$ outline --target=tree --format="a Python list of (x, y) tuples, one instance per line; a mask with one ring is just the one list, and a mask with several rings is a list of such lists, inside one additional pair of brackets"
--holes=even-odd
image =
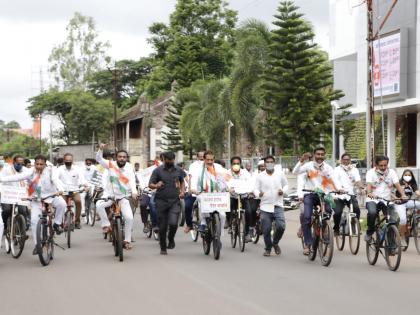
[(138, 61), (130, 60), (120, 60), (115, 63), (115, 71), (117, 71), (117, 76), (115, 79), (111, 70), (106, 69), (95, 72), (87, 81), (88, 91), (89, 91), (99, 98), (112, 98), (114, 91), (114, 84), (117, 91), (117, 106), (122, 109), (128, 108), (136, 103), (138, 98), (143, 90), (138, 88), (140, 82), (147, 80), (153, 68), (152, 62), (150, 58), (142, 58)]
[(21, 128), (19, 123), (13, 120), (14, 121), (11, 121), (5, 124), (4, 127), (4, 128), (9, 129), (19, 129)]
[(92, 17), (84, 16), (76, 11), (66, 28), (68, 32), (66, 40), (58, 46), (54, 47), (48, 59), (49, 63), (49, 72), (53, 75), (57, 88), (70, 89), (85, 89), (88, 79), (106, 63), (109, 63), (110, 59), (107, 55), (106, 52), (110, 45), (108, 42), (102, 42), (98, 40), (98, 34), (95, 27), (95, 23)]
[(332, 90), (332, 71), (325, 53), (321, 52), (313, 41), (314, 35), (311, 25), (305, 20), (292, 1), (281, 1), (274, 23), (276, 27), (272, 32), (272, 42), (270, 46), (268, 69), (265, 74), (265, 81), (263, 85), (264, 97), (264, 107), (266, 118), (262, 127), (267, 144), (276, 144), (284, 151), (298, 154), (303, 150), (309, 150), (319, 143), (321, 135), (330, 134), (331, 118), (331, 107), (330, 102), (341, 97), (340, 92)]
[(48, 114), (53, 115), (59, 120), (63, 127), (57, 135), (69, 144), (74, 142), (83, 143), (89, 142), (94, 131), (98, 138), (106, 139), (108, 137), (112, 119), (112, 106), (110, 100), (106, 99), (97, 99), (90, 93), (79, 90), (62, 91), (52, 90), (29, 99), (30, 105), (27, 109), (32, 117), (36, 117), (40, 114)]

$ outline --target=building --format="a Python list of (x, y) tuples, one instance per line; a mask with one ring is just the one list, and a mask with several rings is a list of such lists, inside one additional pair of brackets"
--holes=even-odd
[[(420, 47), (420, 6), (417, 0), (398, 1), (396, 5), (374, 44), (374, 71), (373, 78), (375, 102), (375, 115), (381, 115), (382, 109), (386, 119), (386, 151), (390, 159), (391, 167), (405, 167), (420, 168)], [(338, 104), (353, 104), (351, 111), (355, 118), (366, 118), (368, 65), (367, 58), (367, 4), (359, 0), (330, 0), (330, 58), (333, 64), (334, 72), (334, 88), (344, 90), (345, 96)], [(378, 29), (380, 24), (394, 1), (390, 0), (373, 0), (374, 16), (374, 34)]]

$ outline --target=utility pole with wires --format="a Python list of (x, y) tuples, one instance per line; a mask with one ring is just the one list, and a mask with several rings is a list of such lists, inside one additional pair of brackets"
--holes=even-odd
[(112, 74), (112, 78), (113, 92), (112, 96), (113, 104), (113, 139), (114, 149), (116, 153), (117, 151), (117, 113), (118, 93), (118, 88), (119, 76), (120, 72), (115, 63), (113, 69), (108, 68), (108, 69)]
[[(375, 148), (374, 146), (375, 140), (374, 136), (375, 132), (374, 92), (373, 81), (374, 70), (373, 59), (373, 44), (376, 39), (380, 38), (380, 33), (385, 24), (390, 16), (398, 1), (399, 0), (394, 0), (383, 20), (380, 24), (375, 34), (373, 28), (373, 0), (365, 0), (367, 7), (367, 54), (368, 58), (367, 93), (366, 127), (367, 156), (367, 166), (373, 168), (375, 164)], [(383, 116), (382, 119), (382, 129), (384, 129), (383, 122)], [(380, 87), (382, 95), (382, 83)], [(382, 71), (380, 64), (380, 72)], [(386, 150), (384, 145), (384, 152)]]

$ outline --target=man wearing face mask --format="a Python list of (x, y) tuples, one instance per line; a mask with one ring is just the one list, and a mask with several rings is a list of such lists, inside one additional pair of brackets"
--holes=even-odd
[[(360, 177), (359, 170), (351, 164), (351, 156), (345, 152), (341, 157), (341, 164), (334, 169), (335, 177), (339, 184), (342, 189), (351, 195), (355, 195), (355, 187), (359, 188), (363, 188)], [(353, 211), (356, 215), (359, 220), (360, 218), (360, 210), (356, 196), (337, 195), (335, 202), (336, 205), (334, 209), (334, 233), (337, 235), (339, 231), (341, 217), (345, 204), (345, 200), (349, 200), (353, 206)]]
[(181, 210), (180, 199), (183, 199), (185, 194), (185, 186), (184, 179), (186, 175), (184, 171), (179, 167), (175, 165), (175, 154), (172, 152), (166, 152), (163, 154), (164, 164), (155, 169), (152, 174), (149, 183), (149, 189), (156, 189), (155, 200), (159, 222), (159, 233), (161, 253), (163, 255), (167, 255), (167, 249), (171, 249), (175, 248), (175, 243), (174, 239), (178, 225), (178, 217)]
[[(24, 158), (20, 155), (16, 155), (13, 159), (13, 165), (6, 165), (3, 169), (2, 176), (9, 176), (23, 174), (29, 171), (23, 166)], [(4, 223), (6, 223), (11, 213), (13, 205), (11, 204), (7, 204), (1, 203), (2, 211), (2, 218)], [(26, 180), (21, 180), (23, 181), (11, 182), (3, 183), (3, 185), (26, 188), (27, 186)], [(18, 210), (26, 219), (28, 216), (28, 211), (27, 207), (23, 205), (18, 205)]]
[[(106, 188), (104, 191), (104, 198), (109, 196), (119, 200), (122, 215), (125, 221), (125, 239), (123, 242), (123, 247), (128, 250), (132, 249), (131, 240), (132, 240), (133, 214), (129, 200), (131, 195), (132, 199), (137, 200), (138, 196), (136, 186), (135, 176), (132, 165), (128, 162), (128, 153), (124, 150), (117, 151), (116, 156), (116, 162), (111, 160), (105, 160), (103, 157), (103, 150), (106, 146), (106, 144), (101, 144), (95, 158), (101, 166), (108, 170), (106, 177)], [(110, 231), (110, 223), (107, 215), (105, 209), (112, 205), (112, 200), (105, 201), (97, 202), (97, 212), (101, 219), (102, 228), (105, 233)]]
[[(286, 225), (285, 220), (283, 204), (283, 195), (288, 189), (288, 182), (282, 171), (275, 168), (275, 159), (272, 155), (265, 158), (265, 171), (264, 171), (257, 175), (255, 186), (255, 195), (259, 196), (261, 201), (260, 204), (262, 228), (265, 245), (265, 250), (263, 255), (267, 257), (271, 255), (272, 247), (277, 255), (280, 255), (281, 250), (278, 244), (284, 233)], [(275, 223), (276, 228), (272, 239), (271, 233), (273, 220)]]
[[(377, 156), (375, 160), (375, 167), (369, 170), (366, 175), (367, 190), (366, 207), (368, 213), (367, 218), (368, 228), (365, 237), (365, 242), (370, 242), (372, 238), (372, 235), (375, 231), (375, 222), (378, 215), (377, 207), (379, 203), (383, 203), (383, 201), (376, 199), (376, 197), (391, 200), (391, 195), (393, 187), (395, 187), (399, 193), (402, 199), (407, 199), (406, 195), (399, 182), (398, 176), (394, 170), (388, 168), (389, 157), (383, 156)], [(388, 204), (388, 210), (392, 221), (397, 221), (395, 210), (393, 204)]]
[[(253, 187), (251, 187), (251, 176), (247, 170), (241, 168), (242, 161), (239, 156), (231, 157), (231, 169), (228, 170), (227, 174), (230, 179), (227, 183), (231, 194), (230, 207), (231, 205), (231, 212), (238, 210), (238, 198), (240, 198), (242, 206), (245, 211), (245, 242), (250, 242), (251, 240), (250, 234), (252, 234), (255, 227), (256, 213), (254, 215), (251, 211), (250, 203), (248, 197), (232, 196), (236, 194), (235, 189), (235, 183), (240, 183), (245, 186), (248, 184), (249, 188), (248, 194), (251, 194)], [(231, 218), (230, 213), (226, 213), (226, 217), (229, 227), (229, 233), (231, 233)]]
[[(76, 211), (75, 218), (75, 228), (80, 230), (81, 226), (80, 221), (82, 204), (81, 206), (81, 197), (78, 191), (82, 185), (85, 188), (86, 192), (89, 188), (88, 182), (86, 180), (81, 169), (77, 166), (73, 164), (73, 155), (70, 153), (66, 153), (63, 158), (64, 160), (64, 165), (58, 167), (58, 176), (64, 185), (66, 192), (73, 192), (73, 200), (75, 204)], [(64, 196), (65, 199), (67, 203), (68, 196)]]
[[(326, 151), (323, 147), (319, 147), (314, 150), (313, 156), (314, 161), (307, 161), (311, 155), (311, 153), (305, 153), (298, 162), (293, 170), (293, 174), (297, 175), (302, 174), (307, 174), (304, 178), (303, 189), (314, 190), (320, 190), (326, 193), (340, 189), (340, 183), (336, 180), (333, 168), (325, 162)], [(303, 253), (305, 255), (309, 255), (312, 242), (311, 221), (314, 205), (317, 199), (317, 195), (309, 192), (304, 192), (303, 200), (304, 204), (303, 227), (303, 231), (305, 243)], [(325, 203), (326, 211), (331, 212), (331, 208), (329, 204)]]

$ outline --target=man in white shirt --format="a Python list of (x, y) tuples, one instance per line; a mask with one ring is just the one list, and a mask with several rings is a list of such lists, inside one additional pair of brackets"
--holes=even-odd
[[(283, 204), (283, 195), (288, 189), (288, 183), (286, 178), (282, 172), (275, 168), (275, 159), (272, 155), (265, 158), (265, 166), (266, 170), (257, 175), (255, 187), (255, 194), (259, 196), (260, 200), (260, 210), (263, 235), (264, 235), (265, 249), (264, 256), (270, 256), (272, 248), (274, 248), (276, 255), (280, 255), (281, 250), (278, 244), (284, 233), (286, 226)], [(273, 239), (271, 237), (272, 222), (275, 222), (276, 227)]]
[[(318, 189), (323, 191), (324, 193), (328, 193), (332, 191), (336, 191), (339, 186), (335, 177), (333, 168), (325, 162), (326, 151), (323, 147), (319, 147), (314, 150), (313, 157), (315, 161), (309, 161), (305, 163), (311, 155), (311, 153), (305, 153), (292, 171), (294, 175), (307, 174), (304, 178), (303, 189), (314, 190)], [(309, 192), (304, 192), (303, 200), (304, 204), (303, 229), (304, 239), (305, 241), (303, 255), (309, 255), (313, 239), (311, 231), (311, 221), (314, 205), (317, 199), (317, 195)], [(331, 212), (331, 208), (329, 204), (325, 203), (326, 211)]]
[[(81, 198), (80, 194), (78, 190), (83, 186), (85, 187), (85, 190), (89, 189), (88, 183), (85, 178), (81, 169), (77, 166), (73, 164), (73, 155), (70, 153), (66, 153), (63, 158), (64, 160), (64, 165), (58, 167), (58, 176), (61, 181), (64, 185), (65, 191), (73, 193), (72, 197), (75, 204), (76, 211), (75, 218), (75, 226), (76, 230), (81, 228), (80, 222), (81, 212)], [(65, 201), (67, 202), (69, 196), (64, 196)]]
[[(131, 238), (133, 223), (133, 214), (129, 200), (130, 195), (136, 201), (138, 197), (136, 187), (135, 176), (132, 165), (128, 162), (128, 155), (126, 151), (121, 150), (116, 153), (116, 161), (108, 161), (104, 159), (102, 151), (106, 146), (105, 144), (100, 144), (100, 147), (96, 155), (96, 159), (104, 168), (108, 170), (107, 179), (107, 186), (106, 190), (110, 197), (113, 197), (117, 200), (119, 200), (122, 215), (125, 221), (125, 239), (123, 243), (124, 248), (128, 250), (132, 249), (131, 242), (132, 238)], [(101, 219), (101, 224), (104, 232), (108, 232), (110, 228), (110, 223), (105, 210), (108, 207), (112, 205), (112, 200), (110, 200), (105, 202), (97, 203), (97, 211)]]
[[(391, 200), (391, 193), (394, 186), (400, 194), (402, 199), (407, 199), (406, 195), (399, 182), (399, 178), (394, 170), (388, 168), (389, 157), (383, 156), (377, 156), (375, 160), (375, 167), (369, 170), (366, 175), (367, 190), (366, 207), (368, 212), (367, 219), (368, 228), (365, 237), (365, 242), (370, 242), (372, 238), (372, 235), (375, 231), (375, 223), (378, 213), (377, 205), (380, 203), (384, 202), (375, 198), (382, 198), (387, 200)], [(391, 215), (391, 220), (395, 222), (397, 219), (395, 210), (393, 204), (389, 204), (388, 207), (389, 214)]]
[(344, 153), (341, 157), (341, 164), (334, 169), (335, 178), (338, 182), (340, 186), (338, 188), (353, 196), (343, 195), (338, 195), (336, 196), (334, 212), (334, 233), (338, 234), (340, 225), (341, 217), (343, 210), (345, 205), (350, 201), (353, 206), (353, 211), (356, 215), (359, 220), (360, 218), (360, 210), (357, 199), (355, 195), (355, 187), (362, 188), (361, 178), (360, 177), (359, 170), (351, 164), (351, 157), (349, 153)]
[(92, 183), (92, 179), (97, 170), (96, 166), (94, 164), (95, 160), (93, 159), (89, 158), (85, 159), (85, 165), (83, 169), (83, 174), (85, 178), (85, 179), (89, 186), (89, 190), (87, 192), (83, 192), (81, 195), (82, 212), (82, 216), (85, 216), (86, 206), (86, 205), (90, 205), (90, 199), (93, 194), (94, 186)]
[[(45, 203), (51, 203), (56, 210), (55, 213), (53, 227), (57, 234), (61, 234), (63, 230), (61, 226), (64, 212), (66, 208), (66, 204), (62, 196), (64, 190), (62, 182), (58, 178), (56, 168), (46, 166), (46, 157), (41, 155), (35, 156), (35, 167), (31, 168), (28, 172), (4, 177), (0, 176), (0, 183), (11, 182), (28, 181), (28, 196), (34, 199), (30, 202), (31, 206), (31, 227), (34, 245), (36, 244), (36, 227), (43, 210), (41, 201), (39, 200), (45, 198)], [(36, 246), (33, 251), (33, 256), (38, 254)]]
[(184, 233), (189, 233), (192, 228), (193, 223), (192, 222), (192, 216), (193, 206), (196, 200), (196, 195), (191, 193), (191, 183), (197, 180), (192, 178), (195, 177), (200, 176), (200, 171), (202, 170), (204, 162), (204, 151), (198, 151), (196, 156), (196, 160), (190, 165), (187, 174), (188, 188), (187, 192), (185, 196), (185, 220), (186, 226), (184, 229)]
[[(242, 162), (241, 158), (239, 156), (231, 157), (231, 168), (227, 172), (227, 177), (229, 180), (227, 183), (231, 194), (230, 203), (231, 212), (227, 213), (226, 214), (227, 221), (229, 226), (229, 233), (231, 233), (231, 213), (238, 210), (238, 197), (241, 200), (242, 207), (245, 211), (245, 242), (251, 242), (250, 231), (250, 227), (252, 236), (253, 234), (253, 230), (255, 227), (256, 215), (257, 214), (253, 215), (248, 197), (240, 197), (240, 194), (251, 194), (253, 188), (250, 173), (245, 169), (241, 168)], [(244, 187), (246, 190), (248, 186), (250, 191), (243, 191)]]

